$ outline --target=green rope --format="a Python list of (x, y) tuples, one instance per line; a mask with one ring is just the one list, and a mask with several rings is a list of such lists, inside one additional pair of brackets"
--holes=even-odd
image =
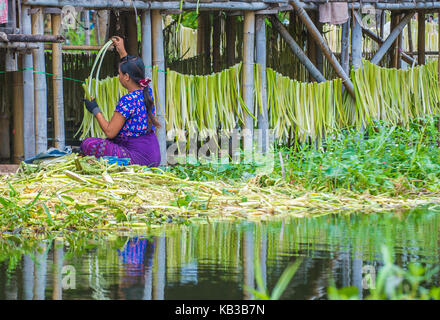
[[(32, 70), (34, 74), (35, 73), (43, 74), (47, 75), (56, 77), (55, 76), (57, 75), (51, 73), (39, 71), (36, 71), (32, 68), (22, 68), (24, 69), (19, 69), (15, 71), (21, 71)], [(82, 83), (85, 83), (85, 81), (63, 76), (62, 78), (65, 79), (74, 81)], [(0, 74), (3, 74), (9, 72), (16, 72), (14, 71), (0, 71)]]
[[(44, 75), (56, 76), (55, 74), (47, 73), (49, 72), (36, 71), (32, 68), (26, 68), (22, 69), (19, 69), (15, 71), (20, 71), (33, 70), (33, 73), (46, 74)], [(72, 78), (62, 76), (64, 77), (61, 78), (68, 80), (74, 81), (82, 83), (85, 83), (85, 81)], [(0, 71), (0, 74), (4, 74), (8, 72), (16, 72), (14, 71)], [(166, 71), (158, 69), (159, 72), (167, 73)], [(146, 66), (149, 67), (153, 67), (152, 65), (150, 66)]]

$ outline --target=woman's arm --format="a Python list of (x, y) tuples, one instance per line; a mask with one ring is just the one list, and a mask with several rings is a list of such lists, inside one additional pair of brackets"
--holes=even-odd
[(116, 137), (124, 125), (126, 120), (124, 116), (120, 113), (115, 111), (112, 118), (109, 123), (104, 117), (101, 112), (100, 112), (96, 114), (96, 118), (101, 128), (104, 132), (107, 137), (107, 138), (112, 139)]

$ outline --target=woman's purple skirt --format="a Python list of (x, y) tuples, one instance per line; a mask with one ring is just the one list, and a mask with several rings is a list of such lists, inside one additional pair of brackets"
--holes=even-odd
[(151, 132), (138, 137), (117, 137), (113, 139), (89, 138), (84, 139), (81, 145), (81, 150), (85, 155), (94, 156), (98, 158), (105, 156), (115, 156), (119, 158), (130, 158), (131, 160), (130, 164), (135, 164), (153, 167), (159, 166), (161, 160), (159, 142), (154, 132)]

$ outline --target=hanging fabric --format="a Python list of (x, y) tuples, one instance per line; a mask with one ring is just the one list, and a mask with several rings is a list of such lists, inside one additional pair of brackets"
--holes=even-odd
[(319, 21), (322, 23), (327, 23), (335, 25), (347, 23), (349, 17), (348, 12), (348, 2), (327, 2), (320, 5), (319, 8)]
[(0, 0), (0, 24), (4, 24), (8, 22), (8, 4), (7, 0)]

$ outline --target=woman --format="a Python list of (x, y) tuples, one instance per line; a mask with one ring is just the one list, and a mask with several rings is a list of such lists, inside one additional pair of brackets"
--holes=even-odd
[(86, 155), (92, 155), (98, 158), (105, 156), (115, 156), (119, 158), (131, 158), (130, 163), (149, 166), (158, 166), (161, 162), (159, 144), (155, 132), (155, 128), (161, 126), (156, 118), (152, 90), (149, 85), (150, 79), (145, 79), (145, 68), (142, 60), (138, 57), (128, 56), (121, 37), (113, 37), (112, 39), (121, 59), (119, 66), (119, 81), (129, 92), (120, 99), (110, 122), (107, 121), (102, 114), (96, 101), (92, 97), (92, 101), (85, 100), (85, 105), (88, 111), (92, 113), (96, 118), (107, 139), (95, 138), (86, 138), (81, 144), (81, 150)]

